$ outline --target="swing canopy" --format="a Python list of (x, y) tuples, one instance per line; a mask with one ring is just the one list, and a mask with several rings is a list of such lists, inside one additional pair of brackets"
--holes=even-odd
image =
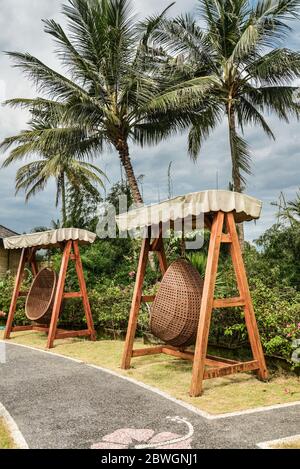
[(4, 239), (4, 248), (11, 250), (16, 249), (33, 248), (46, 249), (59, 247), (61, 244), (71, 240), (74, 241), (78, 241), (78, 245), (90, 244), (94, 243), (97, 235), (86, 230), (75, 228), (63, 228), (61, 229), (53, 230), (9, 237)]
[[(119, 215), (116, 218), (120, 231), (128, 231), (155, 225), (172, 223), (189, 218), (198, 217), (203, 214), (208, 216), (219, 211), (227, 213), (232, 212), (237, 223), (259, 219), (262, 207), (262, 202), (255, 198), (242, 194), (230, 191), (222, 190), (208, 190), (206, 191), (196, 192), (166, 200), (160, 203), (141, 207)], [(192, 228), (196, 227), (193, 224)]]

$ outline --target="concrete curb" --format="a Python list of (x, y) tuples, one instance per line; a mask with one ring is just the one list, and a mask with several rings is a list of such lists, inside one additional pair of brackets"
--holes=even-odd
[(274, 440), (270, 440), (265, 442), (258, 443), (256, 446), (261, 449), (282, 449), (280, 448), (274, 448), (274, 445), (276, 445), (284, 443), (291, 443), (297, 440), (300, 440), (300, 434), (296, 435), (294, 435), (292, 436)]
[(0, 403), (0, 418), (3, 418), (7, 426), (15, 445), (16, 449), (29, 449), (28, 445), (26, 441), (18, 427), (16, 423), (4, 406)]

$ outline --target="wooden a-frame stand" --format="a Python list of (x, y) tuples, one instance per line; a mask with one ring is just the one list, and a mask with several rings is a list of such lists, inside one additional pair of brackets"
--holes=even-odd
[[(27, 296), (28, 292), (21, 292), (21, 285), (26, 265), (30, 266), (34, 277), (38, 274), (38, 269), (36, 259), (36, 252), (38, 248), (26, 248), (22, 249), (17, 275), (5, 331), (4, 335), (4, 339), (9, 339), (11, 332), (15, 332), (31, 330), (48, 333), (47, 348), (53, 348), (54, 340), (75, 337), (80, 337), (89, 336), (91, 340), (96, 340), (96, 333), (94, 328), (92, 316), (83, 271), (78, 240), (61, 242), (60, 247), (63, 253), (59, 276), (58, 278), (50, 323), (49, 327), (40, 325), (18, 326), (13, 327), (13, 322), (18, 298)], [(62, 301), (71, 298), (81, 298), (83, 303), (84, 312), (86, 317), (87, 329), (76, 331), (69, 331), (57, 328)], [(80, 288), (80, 292), (64, 292), (65, 283), (68, 266), (70, 260), (74, 261), (78, 278)], [(54, 246), (47, 246), (48, 249)]]
[[(121, 367), (127, 370), (130, 366), (132, 357), (162, 353), (189, 360), (193, 362), (192, 380), (190, 391), (190, 395), (195, 397), (201, 395), (203, 380), (227, 375), (238, 372), (244, 372), (252, 370), (256, 371), (260, 379), (265, 380), (269, 377), (258, 330), (240, 246), (233, 212), (227, 213), (220, 211), (212, 214), (205, 214), (205, 225), (211, 232), (207, 263), (197, 336), (194, 353), (183, 349), (164, 345), (133, 350), (139, 312), (141, 303), (154, 301), (155, 296), (143, 296), (142, 291), (144, 278), (149, 252), (157, 252), (161, 272), (163, 276), (167, 269), (167, 265), (161, 230), (158, 238), (151, 242), (151, 228), (148, 229), (148, 237), (143, 240), (139, 262), (128, 327)], [(243, 307), (244, 311), (247, 330), (254, 360), (243, 362), (207, 355), (208, 339), (213, 308)], [(226, 243), (230, 245), (230, 251), (236, 277), (239, 296), (235, 298), (215, 299), (214, 295), (219, 259), (221, 243)]]

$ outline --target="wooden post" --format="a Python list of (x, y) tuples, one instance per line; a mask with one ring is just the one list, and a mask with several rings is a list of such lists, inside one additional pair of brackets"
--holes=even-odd
[(122, 369), (126, 369), (130, 368), (132, 354), (134, 341), (137, 325), (138, 317), (141, 304), (142, 292), (143, 283), (150, 250), (151, 236), (151, 230), (148, 230), (148, 238), (143, 239), (136, 278), (136, 281), (133, 296), (128, 326), (125, 344), (122, 360), (121, 367)]
[(7, 321), (4, 335), (4, 339), (9, 339), (11, 334), (14, 316), (16, 311), (17, 301), (19, 297), (21, 284), (23, 279), (25, 264), (26, 266), (27, 257), (28, 253), (27, 249), (23, 248), (21, 254), (17, 274), (15, 281), (15, 284), (12, 297), (9, 313)]
[(239, 241), (236, 229), (236, 227), (233, 212), (226, 214), (226, 226), (231, 239), (231, 252), (232, 260), (237, 280), (238, 288), (240, 292), (240, 296), (244, 299), (245, 304), (244, 308), (245, 314), (245, 320), (253, 356), (259, 363), (259, 367), (258, 374), (261, 379), (265, 380), (268, 378), (268, 374), (258, 329), (254, 310), (249, 288), (246, 271), (243, 260)]
[(36, 259), (36, 250), (33, 250), (31, 255), (30, 258), (30, 263), (32, 272), (34, 279), (37, 276), (38, 272), (38, 265)]
[(63, 297), (66, 275), (69, 261), (72, 247), (72, 242), (70, 239), (66, 244), (64, 249), (60, 271), (58, 280), (54, 302), (52, 313), (50, 326), (49, 331), (47, 344), (47, 348), (53, 348), (53, 345), (56, 334), (57, 329), (57, 325)]
[(202, 383), (204, 376), (206, 355), (207, 351), (208, 340), (214, 297), (215, 286), (218, 266), (219, 257), (224, 218), (224, 213), (220, 211), (214, 217), (211, 234), (206, 269), (201, 306), (197, 337), (193, 364), (192, 381), (190, 391), (190, 395), (194, 397), (201, 395), (202, 391)]
[(75, 265), (79, 283), (80, 291), (82, 298), (84, 310), (87, 322), (88, 329), (90, 333), (91, 340), (96, 341), (96, 332), (94, 328), (94, 325), (90, 306), (83, 270), (78, 241), (73, 241), (73, 248), (75, 256)]
[(166, 273), (168, 266), (164, 248), (163, 235), (163, 229), (162, 224), (160, 221), (159, 230), (159, 234), (158, 238), (154, 239), (151, 245), (150, 246), (150, 251), (152, 251), (156, 253), (158, 257), (159, 265), (162, 276)]

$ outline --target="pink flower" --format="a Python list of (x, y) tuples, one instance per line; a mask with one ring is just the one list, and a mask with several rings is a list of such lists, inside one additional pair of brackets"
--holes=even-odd
[(192, 439), (194, 432), (192, 425), (186, 419), (178, 417), (172, 417), (174, 418), (166, 417), (170, 420), (177, 423), (182, 423), (188, 427), (188, 432), (184, 435), (180, 435), (176, 433), (168, 432), (160, 432), (156, 434), (154, 430), (150, 429), (143, 429), (127, 428), (119, 429), (103, 437), (101, 441), (91, 446), (91, 449), (129, 449), (127, 448), (136, 449), (156, 448), (165, 449), (191, 449)]
[[(177, 439), (180, 440), (180, 435), (169, 432), (162, 432), (155, 435), (155, 431), (148, 429), (140, 429), (126, 428), (124, 429), (120, 429), (110, 434), (103, 437), (101, 442), (93, 445), (90, 449), (123, 449), (134, 448), (140, 444), (144, 446), (151, 445), (152, 449), (156, 445), (161, 449), (191, 449), (191, 439), (189, 438), (184, 441), (173, 442)], [(162, 445), (165, 441), (166, 445)]]
[(300, 331), (300, 321), (297, 326), (297, 327)]
[(134, 278), (136, 274), (135, 271), (130, 271), (132, 272), (128, 272), (130, 273), (128, 274), (130, 278), (134, 279), (132, 278)]

